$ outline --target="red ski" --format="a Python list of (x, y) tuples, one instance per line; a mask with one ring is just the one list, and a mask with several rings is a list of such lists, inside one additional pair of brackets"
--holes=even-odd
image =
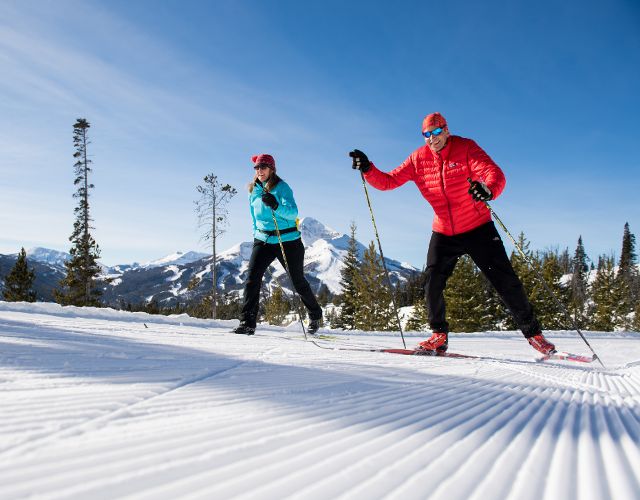
[(479, 358), (478, 356), (463, 354), (456, 353), (452, 352), (433, 351), (418, 349), (403, 349), (385, 348), (381, 348), (378, 352), (384, 352), (389, 353), (406, 355), (425, 356), (441, 357), (458, 358), (470, 358), (475, 359)]
[(556, 352), (556, 353), (548, 355), (542, 357), (537, 359), (537, 361), (541, 362), (549, 360), (562, 360), (579, 362), (586, 363), (590, 363), (597, 359), (595, 355), (593, 356), (585, 356), (564, 352)]

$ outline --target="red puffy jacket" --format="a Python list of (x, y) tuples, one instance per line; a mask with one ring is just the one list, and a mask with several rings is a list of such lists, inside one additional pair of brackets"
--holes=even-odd
[(373, 165), (364, 175), (365, 179), (374, 187), (381, 190), (395, 189), (410, 180), (416, 184), (423, 196), (431, 205), (435, 213), (432, 230), (447, 235), (454, 235), (469, 231), (491, 220), (491, 215), (484, 203), (474, 201), (468, 192), (469, 188), (468, 178), (483, 181), (491, 191), (493, 200), (503, 191), (506, 182), (503, 172), (486, 153), (473, 140), (457, 136), (450, 136), (444, 148), (437, 153), (432, 151), (427, 144), (414, 151), (399, 167), (388, 173), (382, 172)]

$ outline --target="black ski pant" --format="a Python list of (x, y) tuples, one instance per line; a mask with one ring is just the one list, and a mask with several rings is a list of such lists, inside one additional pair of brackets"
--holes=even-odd
[[(241, 314), (241, 322), (255, 328), (259, 307), (259, 296), (263, 275), (271, 263), (277, 258), (284, 269), (285, 263), (279, 243), (269, 244), (255, 238), (249, 264), (248, 276), (244, 289), (243, 306)], [(315, 297), (308, 282), (304, 276), (303, 270), (305, 249), (300, 238), (295, 240), (283, 242), (284, 251), (294, 287), (296, 291), (300, 296), (309, 313), (309, 319), (314, 320), (322, 319), (322, 310)]]
[(502, 242), (493, 222), (489, 222), (470, 231), (461, 234), (450, 236), (435, 232), (432, 233), (428, 252), (425, 291), (430, 326), (433, 331), (448, 332), (449, 326), (445, 317), (445, 309), (444, 290), (448, 279), (451, 275), (458, 260), (464, 254), (468, 254), (496, 290), (514, 318), (526, 338), (532, 337), (542, 330), (520, 280), (513, 269)]

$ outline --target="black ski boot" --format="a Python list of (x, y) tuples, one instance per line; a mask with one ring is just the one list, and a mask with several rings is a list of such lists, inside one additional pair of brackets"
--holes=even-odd
[(253, 335), (255, 332), (255, 327), (250, 326), (245, 323), (240, 323), (240, 325), (231, 331), (236, 334), (250, 335)]
[(317, 333), (321, 325), (321, 320), (319, 319), (312, 319), (314, 320), (310, 320), (310, 322), (308, 326), (307, 333), (313, 335)]

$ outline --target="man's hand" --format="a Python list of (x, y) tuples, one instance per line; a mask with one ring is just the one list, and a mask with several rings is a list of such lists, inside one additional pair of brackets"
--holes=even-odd
[(469, 188), (468, 192), (472, 197), (476, 201), (488, 201), (492, 199), (492, 194), (491, 192), (484, 182), (476, 181), (472, 181)]
[(352, 159), (352, 168), (360, 170), (362, 173), (366, 173), (370, 168), (371, 164), (367, 157), (365, 153), (357, 149), (355, 149), (348, 154)]
[(275, 211), (278, 207), (279, 205), (274, 195), (268, 192), (264, 192), (266, 193), (263, 193), (262, 198), (261, 197), (263, 203), (270, 208)]

